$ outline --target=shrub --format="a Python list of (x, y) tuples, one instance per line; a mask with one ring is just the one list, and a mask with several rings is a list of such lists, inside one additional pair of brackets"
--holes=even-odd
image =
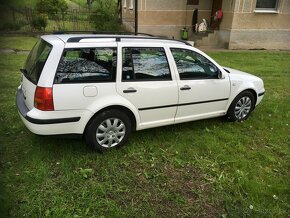
[(117, 12), (117, 2), (114, 0), (100, 0), (95, 3), (97, 3), (96, 7), (97, 9), (91, 17), (91, 20), (95, 25), (96, 30), (101, 31), (119, 31), (121, 30), (121, 26), (119, 20)]
[(40, 31), (45, 30), (46, 27), (48, 23), (48, 20), (46, 16), (44, 15), (38, 15), (36, 16), (32, 19), (32, 20), (30, 24), (33, 29), (40, 30)]
[(0, 30), (10, 30), (15, 31), (20, 30), (21, 26), (21, 24), (14, 22), (7, 22), (3, 24), (2, 24), (0, 28)]
[(63, 12), (67, 11), (68, 7), (68, 6), (65, 0), (37, 0), (36, 5), (36, 7), (35, 7), (38, 12), (43, 13), (49, 15), (55, 14), (56, 13)]

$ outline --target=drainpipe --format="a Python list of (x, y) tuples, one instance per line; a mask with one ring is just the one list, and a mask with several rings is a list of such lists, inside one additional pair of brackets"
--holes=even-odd
[(135, 35), (139, 34), (138, 33), (138, 0), (135, 0)]

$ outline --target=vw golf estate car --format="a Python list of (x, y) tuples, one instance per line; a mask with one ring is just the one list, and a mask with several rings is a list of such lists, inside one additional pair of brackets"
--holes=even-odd
[(206, 54), (184, 42), (180, 41), (142, 35), (105, 35), (91, 34), (85, 35), (75, 34), (43, 35), (30, 53), (22, 70), (22, 81), (17, 91), (17, 106), (21, 119), (31, 132), (41, 135), (70, 134), (83, 134), (87, 144), (100, 151), (104, 151), (124, 144), (132, 131), (197, 120), (222, 116), (226, 116), (231, 121), (242, 121), (248, 118), (251, 112), (261, 101), (265, 92), (263, 81), (258, 77), (233, 69), (222, 67)]

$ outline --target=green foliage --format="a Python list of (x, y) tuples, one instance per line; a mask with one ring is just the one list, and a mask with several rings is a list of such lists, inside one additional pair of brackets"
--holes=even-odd
[(92, 22), (95, 24), (95, 27), (97, 31), (120, 31), (121, 29), (121, 25), (118, 19), (117, 10), (117, 4), (115, 0), (98, 0), (100, 1), (96, 1), (95, 12), (91, 17)]
[(46, 15), (42, 14), (37, 14), (39, 15), (34, 16), (32, 20), (30, 26), (31, 24), (31, 27), (37, 30), (44, 31), (48, 23), (48, 19)]
[(12, 22), (7, 22), (3, 23), (0, 27), (0, 30), (10, 30), (15, 31), (20, 30), (21, 26), (21, 24), (16, 22), (14, 22), (10, 21)]
[(37, 0), (1, 0), (0, 2), (0, 6), (1, 4), (4, 5), (8, 5), (14, 7), (34, 7), (36, 3)]
[(68, 6), (65, 0), (38, 0), (36, 3), (36, 10), (40, 13), (46, 13), (44, 14), (50, 15), (61, 12), (65, 12), (68, 8)]

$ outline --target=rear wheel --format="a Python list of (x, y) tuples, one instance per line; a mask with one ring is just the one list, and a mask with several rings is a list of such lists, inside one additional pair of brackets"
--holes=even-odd
[(86, 143), (94, 149), (102, 152), (110, 149), (119, 147), (123, 145), (127, 140), (131, 132), (131, 122), (128, 116), (124, 112), (117, 110), (109, 110), (101, 113), (96, 116), (89, 124), (87, 128), (85, 133), (85, 137)]
[(240, 93), (233, 101), (229, 108), (227, 115), (227, 116), (230, 121), (242, 121), (247, 119), (253, 109), (254, 109), (255, 99), (252, 93), (248, 91), (243, 91), (245, 92)]

